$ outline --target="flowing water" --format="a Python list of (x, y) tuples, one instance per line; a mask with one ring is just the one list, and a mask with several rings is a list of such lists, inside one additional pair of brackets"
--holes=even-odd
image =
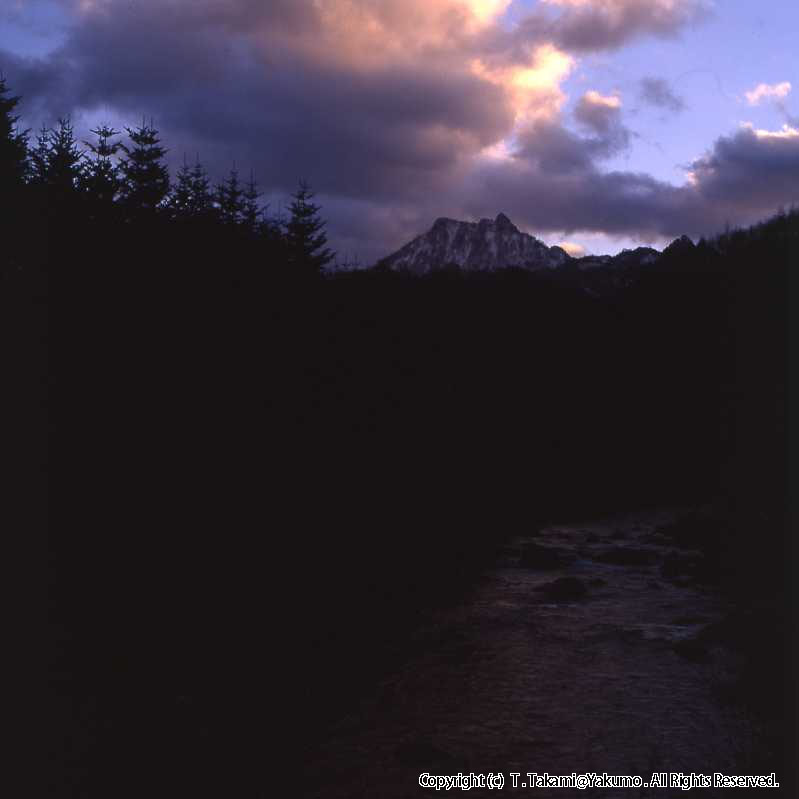
[[(308, 796), (387, 799), (437, 793), (418, 786), (419, 774), (491, 773), (526, 773), (638, 775), (647, 783), (654, 772), (746, 774), (754, 736), (752, 722), (728, 694), (740, 667), (732, 653), (717, 647), (693, 648), (688, 644), (704, 627), (725, 617), (729, 609), (717, 593), (690, 581), (664, 579), (659, 568), (673, 546), (656, 531), (670, 515), (649, 513), (578, 525), (555, 525), (514, 541), (461, 606), (438, 611), (416, 632), (407, 659), (331, 729), (323, 745), (308, 756), (308, 767), (300, 778)], [(535, 796), (658, 797), (685, 795), (679, 789), (637, 788), (535, 789)], [(572, 562), (559, 569), (541, 570), (520, 565), (521, 552), (533, 542), (560, 550)], [(562, 577), (577, 577), (588, 592), (582, 597), (554, 599), (545, 586)], [(471, 789), (470, 796), (525, 792), (506, 783), (503, 791)], [(725, 791), (711, 788), (699, 792), (703, 796), (716, 796)], [(635, 565), (615, 565), (609, 561), (642, 561)]]

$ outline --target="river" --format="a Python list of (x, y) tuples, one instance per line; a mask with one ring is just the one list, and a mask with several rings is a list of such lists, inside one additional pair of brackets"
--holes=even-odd
[[(640, 776), (647, 783), (654, 772), (749, 774), (756, 727), (741, 704), (730, 699), (741, 664), (724, 646), (692, 644), (702, 630), (728, 616), (727, 600), (711, 589), (686, 578), (664, 578), (661, 565), (675, 546), (657, 531), (672, 518), (666, 512), (627, 515), (594, 523), (554, 525), (516, 538), (460, 605), (434, 611), (412, 636), (406, 658), (329, 730), (321, 746), (308, 753), (307, 768), (300, 777), (307, 796), (387, 799), (437, 793), (418, 787), (419, 774), (496, 773), (521, 773), (520, 784), (528, 772), (569, 775), (574, 772)], [(684, 796), (682, 790), (643, 788), (596, 788), (587, 793), (593, 797)], [(537, 545), (556, 550), (563, 563), (536, 568)], [(580, 791), (538, 787), (533, 795), (567, 797)], [(475, 789), (469, 795), (497, 795), (497, 791)], [(524, 551), (533, 552), (532, 565), (525, 565)], [(701, 796), (717, 796), (721, 791), (709, 788)]]

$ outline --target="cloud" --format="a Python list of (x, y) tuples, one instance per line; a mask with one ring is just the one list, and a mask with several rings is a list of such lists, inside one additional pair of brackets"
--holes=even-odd
[[(637, 35), (673, 33), (694, 19), (703, 4), (700, 0), (603, 0), (599, 2), (549, 0), (545, 14), (536, 6), (512, 32), (498, 22), (511, 0), (167, 0), (54, 0), (72, 16), (67, 42), (44, 60), (12, 63), (25, 92), (32, 88), (39, 114), (52, 116), (105, 106), (124, 112), (155, 113), (188, 136), (218, 140), (222, 121), (212, 118), (217, 107), (225, 109), (229, 131), (239, 123), (262, 136), (292, 128), (291, 123), (277, 117), (271, 104), (284, 102), (286, 116), (337, 100), (337, 110), (351, 116), (354, 124), (332, 123), (334, 144), (340, 133), (351, 138), (353, 153), (383, 155), (389, 145), (400, 144), (397, 161), (428, 163), (439, 154), (451, 164), (510, 135), (512, 125), (556, 116), (566, 100), (561, 85), (576, 63), (568, 45), (580, 50), (578, 30), (587, 22), (613, 32), (606, 42), (595, 41), (589, 48), (613, 47)], [(454, 144), (445, 153), (442, 143), (449, 136)], [(314, 117), (314, 131), (328, 124)], [(363, 122), (365, 133), (351, 130)], [(405, 150), (423, 150), (411, 156)]]
[[(607, 121), (608, 115), (618, 111), (622, 105), (620, 97), (616, 94), (608, 96), (604, 96), (595, 90), (590, 90), (581, 97), (580, 105), (587, 114), (591, 115), (596, 111), (602, 112), (602, 119)], [(601, 126), (605, 126), (604, 120)]]
[(596, 139), (582, 138), (562, 125), (562, 121), (538, 121), (524, 128), (520, 133), (510, 159), (501, 165), (509, 169), (532, 169), (543, 175), (564, 176), (583, 175), (592, 170), (594, 152)]
[(677, 113), (685, 110), (686, 106), (684, 100), (675, 94), (665, 79), (653, 77), (646, 77), (641, 80), (640, 85), (640, 97), (644, 102), (661, 109)]
[[(636, 172), (600, 170), (601, 161), (628, 148), (633, 134), (624, 126), (622, 97), (591, 91), (576, 100), (571, 114), (564, 86), (583, 53), (614, 49), (643, 36), (672, 36), (707, 13), (708, 5), (698, 0), (554, 0), (539, 3), (511, 29), (499, 23), (508, 0), (136, 0), (59, 0), (72, 19), (64, 43), (38, 60), (0, 51), (0, 62), (15, 92), (24, 95), (23, 111), (29, 124), (71, 113), (134, 122), (144, 114), (155, 117), (175, 163), (187, 152), (224, 172), (235, 160), (243, 171), (253, 167), (268, 197), (286, 197), (301, 176), (311, 181), (325, 210), (334, 246), (369, 262), (404, 242), (439, 216), (495, 217), (498, 203), (528, 229), (570, 237), (572, 231), (593, 231), (633, 237), (696, 235), (767, 213), (797, 196), (796, 150), (792, 126), (773, 132), (742, 129), (719, 141), (690, 167), (690, 181), (678, 187)], [(655, 78), (649, 101), (670, 102)], [(755, 170), (763, 169), (772, 179), (760, 179)]]
[(611, 157), (627, 149), (630, 145), (632, 135), (622, 122), (621, 115), (622, 101), (618, 95), (603, 96), (596, 91), (592, 90), (585, 93), (578, 102), (574, 111), (574, 117), (583, 128), (594, 133), (594, 138), (584, 143), (593, 158)]
[(749, 105), (756, 106), (764, 99), (783, 100), (790, 92), (792, 88), (791, 83), (786, 81), (778, 84), (769, 84), (761, 83), (751, 90), (746, 92), (745, 96)]
[(753, 215), (774, 210), (777, 206), (790, 204), (799, 198), (799, 130), (788, 125), (777, 131), (757, 129), (747, 122), (734, 134), (718, 139), (711, 151), (693, 162), (690, 167), (690, 182), (708, 203), (717, 203), (726, 207), (737, 216)]
[(577, 136), (558, 123), (539, 124), (528, 130), (524, 143), (509, 160), (487, 163), (473, 176), (465, 193), (465, 208), (474, 218), (488, 214), (486, 198), (503, 197), (503, 206), (516, 223), (535, 231), (596, 232), (652, 241), (686, 234), (696, 237), (712, 234), (728, 223), (750, 224), (799, 199), (799, 130), (787, 125), (776, 131), (760, 130), (747, 125), (729, 136), (720, 137), (707, 152), (690, 164), (686, 183), (676, 186), (641, 173), (625, 171), (600, 171), (592, 154), (595, 147), (594, 138)]
[[(289, 190), (304, 173), (326, 192), (354, 196), (422, 193), (470, 157), (510, 133), (515, 117), (508, 88), (475, 74), (468, 59), (452, 55), (448, 27), (472, 18), (469, 4), (443, 3), (411, 2), (381, 3), (377, 15), (366, 2), (346, 4), (355, 17), (327, 22), (335, 3), (285, 2), (173, 2), (167, 5), (146, 0), (134, 5), (108, 0), (103, 5), (81, 12), (68, 43), (46, 60), (3, 59), (14, 73), (13, 84), (34, 101), (26, 109), (51, 120), (62, 115), (107, 107), (136, 119), (145, 113), (154, 116), (170, 141), (200, 149), (204, 160), (214, 160), (228, 150), (243, 162), (254, 162), (260, 178), (273, 188)], [(419, 57), (420, 37), (412, 35), (414, 14), (430, 27), (428, 38), (432, 50), (427, 60)], [(348, 47), (380, 27), (392, 29), (382, 39), (383, 47)]]
[(558, 243), (560, 247), (573, 257), (578, 258), (585, 256), (587, 252), (586, 248), (581, 244), (565, 241)]
[[(616, 49), (632, 40), (649, 35), (665, 38), (674, 36), (682, 29), (705, 18), (711, 13), (713, 6), (708, 0), (541, 0), (539, 5), (518, 27), (518, 37), (545, 35), (560, 47), (570, 52), (579, 53)], [(558, 10), (554, 17), (551, 10)]]
[(542, 44), (529, 54), (527, 66), (498, 64), (476, 57), (470, 64), (473, 74), (503, 89), (507, 94), (514, 110), (514, 118), (516, 123), (526, 122), (537, 118), (553, 118), (560, 110), (567, 98), (561, 88), (561, 83), (574, 68), (575, 62), (573, 58), (550, 44)]
[[(514, 221), (528, 229), (539, 231), (565, 231), (567, 236), (577, 232), (594, 232), (652, 240), (694, 231), (698, 227), (713, 229), (723, 222), (723, 215), (703, 206), (700, 195), (692, 188), (676, 187), (641, 173), (617, 171), (601, 172), (588, 154), (579, 161), (575, 157), (569, 169), (553, 168), (541, 154), (531, 158), (529, 153), (520, 153), (513, 163), (488, 165), (473, 176), (467, 192), (467, 210), (475, 217), (486, 215), (486, 199), (499, 196), (503, 198), (503, 206)], [(570, 148), (578, 153), (581, 140), (575, 136)], [(584, 149), (590, 152), (591, 140), (583, 140)], [(554, 139), (554, 130), (548, 136)]]
[(582, 95), (575, 107), (574, 112), (575, 119), (584, 127), (592, 131), (599, 136), (609, 136), (615, 128), (621, 127), (620, 112), (622, 105), (619, 95), (604, 96), (593, 89)]

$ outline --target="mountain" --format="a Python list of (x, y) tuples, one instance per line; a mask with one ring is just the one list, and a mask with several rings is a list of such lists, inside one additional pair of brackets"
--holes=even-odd
[(658, 260), (661, 254), (658, 250), (646, 247), (639, 247), (633, 250), (626, 249), (614, 256), (606, 255), (590, 255), (573, 260), (579, 270), (584, 271), (591, 269), (599, 269), (609, 267), (617, 271), (621, 269), (636, 268), (652, 264)]
[[(437, 219), (429, 231), (419, 236), (380, 262), (381, 267), (394, 270), (422, 274), (441, 268), (456, 267), (465, 271), (490, 271), (505, 268), (519, 268), (532, 271), (546, 270), (562, 276), (591, 271), (596, 277), (602, 271), (625, 272), (653, 264), (659, 260), (661, 254), (655, 249), (644, 247), (623, 251), (615, 256), (604, 255), (574, 258), (559, 246), (549, 247), (538, 239), (519, 230), (504, 213), (500, 213), (495, 220), (483, 219), (478, 222), (467, 222), (444, 218)], [(670, 245), (669, 252), (693, 245), (686, 236)]]
[(570, 286), (592, 296), (601, 297), (613, 296), (637, 283), (643, 275), (655, 269), (657, 264), (661, 262), (661, 253), (653, 248), (640, 247), (633, 250), (626, 249), (614, 256), (587, 256), (571, 260), (558, 269), (544, 274), (549, 280)]
[(380, 268), (420, 275), (453, 267), (472, 273), (514, 268), (535, 272), (541, 279), (567, 286), (595, 297), (614, 296), (637, 283), (645, 274), (662, 269), (674, 269), (676, 264), (693, 264), (691, 257), (698, 250), (689, 237), (683, 236), (672, 242), (663, 252), (647, 247), (626, 249), (615, 255), (592, 255), (574, 258), (559, 246), (549, 247), (534, 237), (519, 230), (504, 213), (500, 213), (495, 220), (483, 219), (478, 222), (466, 222), (440, 217), (429, 230), (378, 263)]
[(468, 271), (487, 271), (501, 268), (514, 267), (532, 270), (555, 269), (573, 260), (563, 248), (547, 246), (534, 237), (519, 230), (504, 213), (500, 213), (495, 220), (483, 219), (478, 222), (464, 222), (440, 217), (428, 232), (418, 237), (381, 262), (382, 267), (416, 273), (425, 273), (434, 269), (455, 266)]

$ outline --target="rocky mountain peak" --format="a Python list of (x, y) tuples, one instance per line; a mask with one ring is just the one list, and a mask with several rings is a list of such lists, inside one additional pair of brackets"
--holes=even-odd
[(518, 232), (518, 230), (508, 217), (504, 213), (500, 212), (497, 216), (494, 223), (497, 228), (505, 230), (510, 230)]
[[(454, 266), (465, 271), (492, 271), (505, 268), (519, 268), (540, 273), (548, 279), (572, 286), (593, 296), (610, 296), (635, 283), (644, 270), (651, 268), (660, 260), (661, 252), (647, 247), (625, 250), (616, 255), (592, 255), (574, 258), (558, 245), (550, 247), (532, 236), (519, 230), (505, 213), (500, 212), (494, 219), (484, 218), (476, 222), (460, 221), (444, 217), (438, 218), (430, 229), (381, 262), (385, 268), (421, 274)], [(669, 249), (679, 253), (695, 246), (687, 236), (673, 242)]]
[(548, 247), (534, 237), (519, 230), (505, 213), (499, 213), (495, 219), (482, 219), (478, 222), (464, 222), (443, 217), (436, 220), (428, 232), (418, 237), (382, 262), (388, 267), (422, 273), (439, 268), (455, 266), (465, 270), (491, 270), (510, 267), (523, 268), (533, 270), (557, 268), (571, 259), (560, 247)]

